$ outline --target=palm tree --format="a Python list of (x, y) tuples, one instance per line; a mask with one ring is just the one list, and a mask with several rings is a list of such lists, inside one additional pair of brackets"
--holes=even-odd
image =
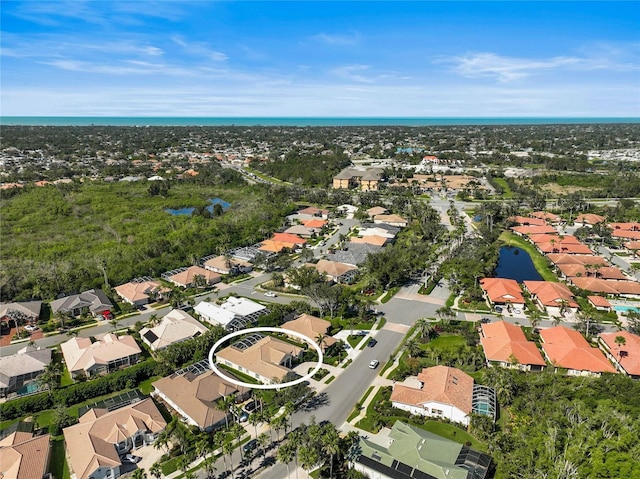
[(321, 439), (322, 443), (322, 451), (330, 456), (330, 479), (333, 478), (333, 463), (334, 455), (340, 451), (339, 444), (339, 436), (335, 428), (328, 428), (324, 434)]
[(541, 318), (541, 313), (536, 309), (532, 309), (529, 314), (529, 315), (528, 319), (532, 329), (536, 329), (539, 324), (540, 324)]
[(230, 413), (232, 407), (235, 403), (235, 399), (234, 396), (228, 395), (229, 396), (224, 396), (216, 401), (215, 406), (218, 410), (223, 411), (225, 415), (225, 421), (226, 429), (229, 430), (229, 424), (228, 417)]
[(430, 338), (433, 333), (435, 329), (432, 323), (428, 319), (424, 318), (421, 318), (416, 321), (415, 326), (416, 330), (422, 339)]
[(138, 468), (134, 470), (131, 476), (132, 479), (146, 479), (147, 477), (147, 475), (144, 469)]
[(284, 412), (285, 417), (289, 418), (289, 428), (290, 432), (293, 428), (292, 427), (292, 418), (293, 414), (295, 411), (295, 405), (292, 401), (288, 401), (284, 406)]
[(160, 464), (156, 462), (149, 469), (149, 473), (156, 479), (160, 479), (162, 476), (162, 470)]
[(266, 453), (266, 447), (270, 440), (268, 435), (267, 434), (263, 432), (256, 438), (259, 446), (260, 446), (263, 458), (265, 457)]
[(618, 347), (618, 358), (620, 361), (621, 355), (620, 347), (626, 345), (626, 339), (625, 337), (621, 335), (617, 335), (614, 340), (615, 343)]
[(319, 455), (317, 451), (314, 447), (308, 446), (303, 446), (298, 449), (300, 458), (300, 464), (305, 471), (307, 472), (307, 476), (310, 477), (310, 472), (313, 467), (318, 463), (319, 459)]
[(262, 420), (259, 414), (260, 413), (254, 412), (249, 415), (248, 419), (248, 423), (254, 426), (255, 433), (255, 437), (259, 436), (258, 435), (257, 429), (257, 425), (262, 422)]
[[(238, 445), (239, 444), (241, 439), (245, 433), (246, 432), (244, 428), (238, 423), (237, 422), (233, 424), (231, 428), (231, 432), (233, 436), (236, 440)], [(242, 448), (239, 448), (241, 457), (241, 460), (244, 460)]]
[(44, 371), (38, 378), (38, 383), (41, 385), (46, 386), (51, 396), (53, 390), (59, 385), (59, 381), (62, 371), (60, 362), (54, 360), (49, 363), (46, 367)]
[(296, 451), (295, 445), (290, 442), (287, 442), (280, 447), (277, 452), (277, 459), (281, 462), (286, 465), (287, 469), (287, 477), (290, 478), (290, 470), (289, 465), (295, 457)]
[(320, 333), (315, 337), (316, 342), (320, 347), (322, 351), (325, 351), (326, 347), (326, 343), (325, 338), (326, 340), (326, 334)]
[(148, 321), (148, 323), (150, 327), (154, 327), (159, 323), (160, 319), (158, 315), (159, 314), (153, 313), (150, 317)]
[(408, 340), (406, 344), (406, 348), (408, 353), (410, 357), (414, 358), (418, 356), (421, 352), (422, 351), (420, 345), (416, 340), (412, 338), (412, 339)]

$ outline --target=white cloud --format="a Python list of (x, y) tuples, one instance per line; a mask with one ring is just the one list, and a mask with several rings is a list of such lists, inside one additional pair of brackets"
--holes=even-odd
[(324, 32), (310, 37), (314, 40), (330, 45), (335, 46), (351, 46), (359, 44), (361, 40), (361, 35), (356, 32), (345, 34), (338, 34), (324, 33)]
[(331, 70), (331, 73), (343, 79), (363, 83), (373, 83), (374, 81), (373, 77), (364, 76), (362, 73), (368, 72), (370, 69), (370, 65), (347, 65), (335, 68)]
[(197, 56), (201, 56), (213, 61), (220, 62), (228, 60), (228, 56), (222, 52), (212, 49), (210, 46), (203, 42), (194, 42), (185, 40), (182, 36), (174, 36), (170, 38), (174, 43), (183, 48), (186, 53)]

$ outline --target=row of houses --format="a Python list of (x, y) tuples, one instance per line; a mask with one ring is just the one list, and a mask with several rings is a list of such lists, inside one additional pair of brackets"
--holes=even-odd
[(565, 369), (570, 376), (598, 376), (603, 373), (613, 373), (620, 372), (636, 379), (640, 377), (640, 336), (624, 331), (612, 333), (601, 333), (598, 337), (598, 347), (592, 347), (579, 332), (564, 326), (560, 326), (540, 330), (541, 346), (542, 353), (535, 343), (527, 340), (521, 327), (504, 321), (481, 324), (481, 344), (488, 364), (509, 368), (515, 368), (525, 371), (540, 371), (549, 365), (556, 370)]

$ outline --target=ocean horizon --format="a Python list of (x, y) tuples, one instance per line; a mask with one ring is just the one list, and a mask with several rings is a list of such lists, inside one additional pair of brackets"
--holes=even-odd
[(304, 127), (323, 126), (327, 127), (354, 126), (406, 126), (410, 127), (431, 126), (541, 125), (564, 124), (593, 124), (640, 123), (640, 117), (209, 117), (156, 117), (84, 116), (1, 116), (0, 125), (7, 126), (175, 126), (277, 126)]

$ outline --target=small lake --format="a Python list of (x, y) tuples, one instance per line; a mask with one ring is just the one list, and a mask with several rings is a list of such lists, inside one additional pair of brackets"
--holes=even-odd
[[(164, 210), (173, 216), (180, 215), (191, 215), (195, 209), (195, 207), (185, 207), (178, 209), (172, 209), (168, 208)], [(209, 212), (213, 213), (213, 209), (216, 204), (220, 204), (225, 212), (231, 205), (231, 204), (219, 198), (215, 198), (207, 200), (211, 203), (207, 208)]]
[(511, 246), (502, 246), (499, 251), (499, 258), (495, 273), (495, 277), (513, 279), (520, 283), (526, 280), (544, 280), (537, 271), (528, 253), (524, 250), (520, 248)]

